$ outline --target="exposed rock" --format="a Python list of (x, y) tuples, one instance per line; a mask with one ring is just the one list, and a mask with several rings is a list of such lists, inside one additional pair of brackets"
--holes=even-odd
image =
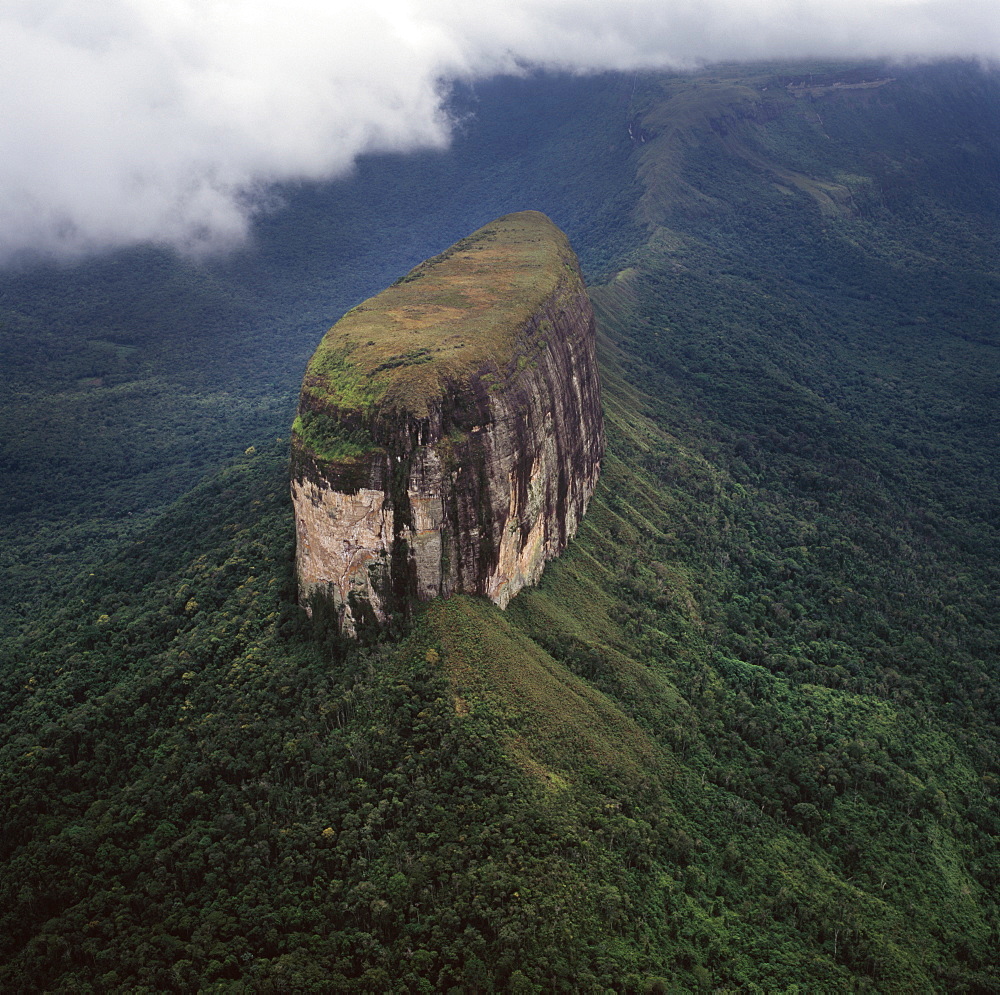
[(542, 213), (523, 212), (498, 219), (412, 271), (394, 285), (351, 311), (327, 333), (307, 367), (292, 442), (292, 490), (297, 526), (296, 560), (301, 601), (308, 605), (318, 597), (330, 598), (345, 632), (369, 624), (384, 625), (407, 615), (414, 601), (461, 592), (485, 595), (503, 608), (524, 585), (537, 583), (547, 560), (559, 555), (576, 531), (597, 482), (604, 445), (593, 314), (574, 255), (565, 236)]

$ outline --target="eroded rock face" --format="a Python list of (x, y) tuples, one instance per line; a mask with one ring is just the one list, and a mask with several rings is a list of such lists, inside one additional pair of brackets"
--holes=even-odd
[(345, 632), (406, 617), (414, 601), (461, 592), (485, 595), (503, 608), (524, 585), (537, 583), (546, 561), (560, 554), (576, 531), (597, 482), (604, 445), (593, 314), (573, 253), (564, 235), (541, 214), (526, 212), (498, 219), (347, 315), (328, 333), (306, 373), (293, 439), (292, 493), (297, 523), (296, 559), (301, 600), (307, 605), (318, 597), (330, 598)]

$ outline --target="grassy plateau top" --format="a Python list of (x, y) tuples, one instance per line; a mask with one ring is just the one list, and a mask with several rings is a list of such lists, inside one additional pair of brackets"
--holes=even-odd
[(308, 364), (302, 392), (342, 410), (370, 411), (375, 406), (393, 407), (422, 417), (447, 381), (459, 381), (486, 369), (502, 370), (518, 352), (519, 333), (568, 276), (578, 281), (575, 257), (566, 236), (541, 212), (527, 211), (503, 216), (414, 268), (393, 285), (349, 311), (327, 333)]

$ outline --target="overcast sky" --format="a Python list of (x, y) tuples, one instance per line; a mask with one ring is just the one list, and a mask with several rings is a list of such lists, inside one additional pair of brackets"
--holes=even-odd
[(486, 76), (527, 64), (575, 71), (693, 66), (706, 61), (823, 55), (867, 57), (928, 58), (961, 55), (1000, 59), (999, 0), (498, 0), (104, 0), (2, 0), (0, 11), (0, 263), (26, 248), (64, 256), (149, 239), (187, 248), (224, 246), (243, 237), (271, 182), (337, 176), (347, 170), (359, 152), (442, 145), (450, 129), (440, 109), (440, 79)]

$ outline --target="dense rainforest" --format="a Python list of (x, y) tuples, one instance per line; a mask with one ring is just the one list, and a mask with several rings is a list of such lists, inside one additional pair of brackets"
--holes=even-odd
[[(39, 262), (0, 274), (0, 458), (5, 490), (0, 512), (0, 825), (0, 987), (9, 992), (1000, 991), (1000, 722), (997, 405), (1000, 370), (1000, 75), (969, 64), (924, 66), (786, 65), (715, 67), (695, 74), (501, 79), (452, 91), (456, 138), (446, 152), (364, 159), (346, 181), (285, 188), (239, 253), (191, 261), (150, 246), (60, 266)], [(576, 541), (503, 611), (470, 597), (431, 602), (400, 638), (360, 644), (340, 638), (320, 611), (309, 620), (295, 602), (287, 437), (304, 363), (327, 326), (348, 308), (495, 215), (540, 208), (568, 233), (582, 261), (598, 316), (608, 449), (599, 488)]]

